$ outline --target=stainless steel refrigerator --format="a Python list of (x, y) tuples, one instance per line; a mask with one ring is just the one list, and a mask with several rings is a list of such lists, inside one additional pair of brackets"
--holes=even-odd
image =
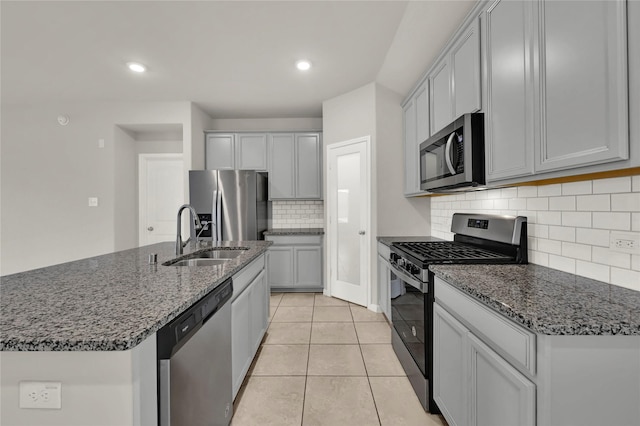
[(245, 170), (190, 170), (189, 175), (189, 187), (190, 203), (196, 211), (201, 221), (206, 221), (210, 226), (201, 232), (200, 238), (205, 240), (222, 241), (260, 240), (264, 239), (263, 232), (268, 229), (270, 218), (270, 203), (268, 199), (267, 173)]

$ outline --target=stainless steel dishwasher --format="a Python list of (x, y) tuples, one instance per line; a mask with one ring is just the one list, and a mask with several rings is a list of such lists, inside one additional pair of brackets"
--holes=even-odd
[(232, 280), (228, 279), (180, 315), (158, 331), (157, 338), (158, 370), (158, 421), (160, 426), (201, 425), (224, 426), (229, 425), (232, 416), (231, 309), (229, 302), (233, 291)]

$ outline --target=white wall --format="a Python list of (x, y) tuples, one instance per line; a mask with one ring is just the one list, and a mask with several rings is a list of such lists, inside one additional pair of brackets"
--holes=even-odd
[[(132, 201), (131, 188), (136, 188), (135, 165), (127, 159), (134, 155), (127, 145), (133, 139), (117, 126), (170, 123), (182, 125), (184, 146), (189, 148), (192, 140), (191, 107), (190, 102), (142, 102), (132, 103), (112, 102), (23, 106), (2, 106), (1, 184), (0, 275), (8, 274), (106, 253), (116, 250), (135, 246), (137, 239), (131, 232), (137, 221), (137, 207)], [(62, 113), (68, 114), (71, 120), (68, 126), (59, 126), (55, 117)], [(99, 197), (99, 207), (87, 207), (87, 197)], [(98, 148), (98, 139), (105, 139), (105, 148)]]
[(430, 199), (425, 197), (419, 198), (405, 198), (403, 194), (404, 159), (402, 110), (401, 103), (402, 99), (399, 95), (381, 85), (376, 85), (376, 142), (377, 207), (377, 233), (381, 236), (395, 236), (428, 235), (430, 231)]
[(229, 131), (233, 132), (238, 131), (309, 131), (313, 130), (317, 131), (322, 130), (322, 118), (314, 117), (308, 117), (306, 118), (266, 118), (244, 119), (225, 119), (215, 118), (210, 121), (210, 127), (205, 130), (225, 131)]
[(433, 198), (431, 203), (432, 225), (432, 236), (452, 240), (450, 230), (452, 214), (456, 212), (489, 213), (528, 216), (529, 262), (640, 291), (640, 256), (609, 250), (609, 238), (612, 231), (630, 232), (640, 239), (640, 176), (634, 176), (539, 186), (526, 186), (465, 193)]

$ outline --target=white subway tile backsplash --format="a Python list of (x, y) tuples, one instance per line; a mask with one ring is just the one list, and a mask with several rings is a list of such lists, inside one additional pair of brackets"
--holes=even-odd
[(610, 232), (607, 230), (580, 228), (576, 229), (576, 242), (584, 244), (588, 244), (594, 246), (609, 247), (609, 238)]
[(592, 251), (592, 261), (596, 263), (608, 265), (628, 269), (631, 267), (631, 255), (626, 253), (616, 252), (609, 249), (609, 248), (593, 246)]
[(549, 262), (548, 266), (551, 268), (574, 274), (576, 270), (575, 267), (576, 260), (570, 258), (549, 254)]
[(324, 227), (324, 207), (322, 201), (272, 201), (272, 228), (320, 228)]
[(579, 181), (581, 182), (562, 183), (562, 195), (571, 195), (592, 194), (592, 181)]
[(553, 197), (549, 198), (549, 209), (551, 210), (568, 211), (572, 211), (576, 210), (576, 200), (575, 196), (565, 196), (561, 197)]
[(549, 225), (549, 238), (553, 240), (557, 240), (571, 242), (575, 242), (576, 228), (570, 227), (559, 226)]
[(449, 240), (454, 236), (450, 233), (451, 215), (456, 212), (476, 212), (528, 216), (528, 250), (529, 262), (615, 284), (640, 290), (640, 255), (633, 255), (611, 251), (609, 247), (609, 238), (611, 230), (640, 232), (640, 176), (625, 177), (539, 186), (529, 186), (495, 189), (481, 193), (470, 193), (432, 198), (431, 203), (432, 236)]
[(631, 213), (621, 212), (592, 212), (592, 224), (593, 228), (607, 229), (612, 230), (631, 230)]
[(589, 245), (570, 243), (572, 242), (562, 242), (562, 250), (561, 254), (566, 257), (584, 260), (588, 261), (592, 260), (592, 247)]
[(610, 278), (610, 268), (605, 265), (596, 264), (580, 260), (576, 260), (576, 274), (597, 280), (608, 282)]
[(518, 187), (518, 197), (521, 198), (537, 197), (538, 195), (538, 187), (534, 186), (520, 186), (522, 187)]
[(627, 269), (623, 269), (614, 267), (611, 267), (611, 283), (617, 285), (628, 288), (640, 291), (640, 272)]
[(631, 192), (631, 177), (621, 177), (619, 178), (613, 178), (594, 180), (593, 183), (593, 194), (600, 194), (602, 193), (607, 194), (625, 192)]
[(567, 226), (571, 226), (587, 228), (591, 227), (592, 223), (591, 219), (592, 215), (590, 212), (562, 212), (562, 225)]
[(561, 225), (562, 221), (562, 217), (561, 212), (551, 211), (545, 212), (541, 211), (537, 213), (537, 222), (540, 224), (557, 225)]
[(611, 198), (609, 194), (603, 194), (599, 195), (592, 195), (576, 196), (576, 210), (581, 211), (611, 211)]
[(550, 185), (538, 186), (538, 196), (540, 197), (547, 196), (545, 197), (554, 196), (558, 196), (562, 195), (562, 188), (561, 184), (554, 184)]
[(611, 211), (625, 211), (636, 212), (640, 211), (640, 193), (625, 193), (621, 194), (611, 194)]

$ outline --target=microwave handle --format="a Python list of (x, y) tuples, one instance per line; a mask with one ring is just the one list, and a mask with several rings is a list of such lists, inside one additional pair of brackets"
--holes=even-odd
[(455, 131), (450, 134), (450, 135), (446, 143), (445, 152), (445, 158), (447, 166), (451, 174), (451, 175), (455, 175), (456, 171), (451, 161), (451, 147), (453, 140), (456, 135)]

